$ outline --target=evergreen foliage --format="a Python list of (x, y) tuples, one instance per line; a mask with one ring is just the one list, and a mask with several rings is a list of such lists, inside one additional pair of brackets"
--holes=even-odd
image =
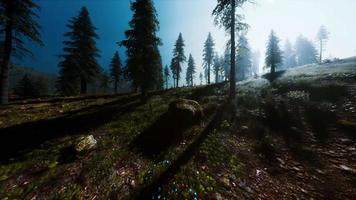
[(165, 80), (163, 81), (165, 81), (166, 89), (170, 88), (169, 87), (169, 80), (170, 74), (169, 67), (166, 65), (164, 69), (164, 76)]
[(214, 53), (214, 44), (215, 46), (213, 39), (211, 35), (211, 33), (209, 33), (207, 38), (204, 44), (203, 55), (203, 66), (205, 70), (206, 78), (207, 78), (206, 80), (207, 84), (210, 84), (210, 74), (211, 68), (210, 68), (213, 63)]
[(175, 44), (175, 47), (173, 51), (173, 58), (171, 64), (171, 68), (173, 75), (174, 78), (176, 82), (174, 86), (179, 87), (179, 84), (180, 74), (182, 70), (182, 69), (181, 65), (186, 61), (186, 57), (184, 54), (184, 46), (185, 46), (183, 38), (181, 33), (180, 33), (177, 40)]
[(32, 0), (0, 0), (0, 29), (4, 38), (4, 40), (0, 46), (1, 50), (0, 51), (0, 104), (4, 104), (8, 103), (9, 81), (9, 71), (11, 63), (11, 59), (13, 56), (22, 58), (20, 57), (27, 55), (32, 55), (31, 51), (24, 46), (25, 41), (31, 41), (37, 44), (43, 44), (40, 38), (40, 33), (39, 31), (40, 27), (36, 20), (38, 16), (35, 12), (39, 10), (39, 6)]
[(120, 57), (118, 51), (116, 51), (111, 61), (110, 68), (110, 74), (111, 80), (113, 81), (114, 87), (114, 91), (116, 95), (118, 91), (118, 85), (120, 81), (120, 77), (122, 76), (122, 65)]
[(315, 47), (312, 42), (305, 38), (304, 36), (300, 35), (297, 39), (295, 45), (295, 46), (297, 61), (298, 66), (305, 65), (309, 64), (316, 63), (318, 59), (317, 58), (317, 51)]
[(196, 71), (196, 68), (194, 59), (190, 53), (188, 60), (188, 65), (186, 75), (186, 81), (188, 86), (193, 86), (194, 84), (194, 82), (193, 82)]
[(265, 63), (266, 65), (266, 67), (270, 68), (270, 70), (271, 74), (275, 73), (276, 69), (282, 62), (282, 51), (280, 50), (279, 43), (280, 40), (279, 39), (276, 35), (274, 31), (272, 30), (270, 34), (267, 46)]
[(237, 65), (236, 63), (237, 68), (237, 72), (236, 76), (238, 81), (244, 80), (249, 77), (251, 76), (251, 69), (252, 65), (251, 58), (251, 53), (248, 41), (244, 32), (243, 34), (241, 34), (238, 40), (237, 49), (237, 58), (236, 56)]
[(319, 63), (321, 63), (322, 62), (323, 52), (325, 49), (326, 42), (328, 41), (329, 37), (329, 33), (324, 25), (322, 25), (319, 30), (317, 34), (317, 38), (319, 45)]
[(136, 0), (131, 3), (131, 9), (133, 13), (133, 17), (129, 24), (130, 29), (125, 32), (126, 40), (121, 41), (119, 44), (126, 47), (127, 61), (127, 75), (132, 81), (133, 86), (136, 91), (140, 88), (143, 99), (145, 99), (149, 90), (153, 90), (162, 87), (162, 67), (160, 54), (158, 46), (162, 43), (156, 34), (159, 28), (159, 24), (156, 11), (152, 0)]
[(62, 49), (64, 53), (60, 56), (62, 59), (59, 64), (60, 71), (59, 72), (59, 76), (56, 87), (57, 87), (57, 92), (65, 96), (78, 94), (78, 90), (82, 94), (87, 94), (89, 84), (95, 81), (100, 72), (100, 67), (97, 61), (99, 55), (99, 51), (97, 48), (95, 39), (99, 39), (96, 33), (96, 29), (93, 25), (90, 18), (89, 13), (86, 7), (82, 7), (78, 16), (72, 18), (66, 26), (71, 30), (63, 35), (68, 39), (62, 43), (66, 46)]
[(247, 24), (242, 22), (244, 17), (242, 15), (236, 14), (236, 8), (244, 6), (242, 5), (249, 0), (217, 0), (217, 5), (214, 9), (212, 14), (215, 15), (215, 23), (225, 28), (225, 30), (230, 32), (230, 46), (231, 44), (230, 52), (231, 50), (230, 59), (230, 79), (229, 77), (230, 85), (230, 90), (229, 94), (230, 100), (234, 100), (236, 96), (236, 68), (235, 64), (236, 58), (235, 53), (236, 49), (235, 44), (235, 37), (236, 31), (244, 30), (248, 28)]
[(292, 45), (289, 40), (286, 40), (284, 47), (283, 54), (283, 68), (286, 69), (291, 68), (297, 66), (296, 57), (295, 51), (293, 50)]

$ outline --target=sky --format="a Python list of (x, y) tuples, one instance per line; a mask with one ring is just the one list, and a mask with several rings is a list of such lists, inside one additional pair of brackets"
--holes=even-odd
[[(250, 25), (247, 36), (250, 43), (250, 47), (253, 52), (257, 51), (261, 53), (261, 65), (263, 64), (264, 54), (267, 38), (272, 28), (280, 39), (282, 48), (286, 38), (293, 43), (298, 35), (302, 34), (314, 42), (316, 33), (321, 25), (325, 25), (330, 33), (330, 39), (327, 45), (327, 51), (323, 54), (330, 58), (337, 57), (342, 58), (356, 55), (356, 11), (356, 0), (255, 0), (255, 3), (246, 5), (237, 11), (245, 16), (245, 22)], [(58, 73), (58, 55), (62, 53), (62, 41), (66, 38), (62, 35), (69, 30), (65, 26), (70, 18), (77, 15), (82, 6), (87, 6), (93, 23), (97, 28), (97, 32), (100, 38), (96, 43), (101, 52), (99, 62), (104, 69), (108, 69), (110, 61), (115, 51), (119, 50), (121, 58), (125, 59), (125, 49), (115, 43), (124, 39), (124, 31), (128, 29), (128, 24), (132, 16), (130, 9), (130, 0), (36, 0), (41, 8), (38, 21), (42, 28), (41, 33), (45, 47), (28, 44), (34, 53), (34, 58), (28, 57), (16, 64), (34, 68), (47, 73)], [(223, 53), (228, 36), (223, 29), (214, 25), (214, 18), (211, 13), (216, 4), (216, 0), (154, 0), (160, 24), (158, 35), (162, 40), (163, 44), (160, 49), (164, 65), (169, 64), (172, 56), (173, 46), (181, 31), (185, 42), (185, 53), (187, 57), (191, 53), (196, 61), (198, 72), (202, 71), (202, 58), (203, 44), (210, 31), (216, 44), (215, 48), (218, 53)]]

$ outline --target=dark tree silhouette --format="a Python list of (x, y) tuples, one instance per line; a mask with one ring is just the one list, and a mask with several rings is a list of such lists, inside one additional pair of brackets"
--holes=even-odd
[(80, 94), (87, 94), (88, 90), (88, 84), (93, 83), (100, 72), (100, 67), (97, 61), (99, 55), (99, 51), (97, 48), (95, 39), (99, 39), (96, 33), (95, 34), (96, 29), (93, 25), (90, 18), (89, 13), (86, 7), (82, 7), (78, 16), (72, 18), (66, 26), (71, 30), (63, 35), (68, 38), (68, 39), (62, 43), (66, 46), (62, 49), (64, 53), (59, 56), (63, 59), (59, 64), (60, 69), (59, 73), (59, 77), (57, 81), (57, 92), (63, 95), (73, 95), (77, 93), (79, 83), (79, 88)]
[(301, 34), (297, 39), (295, 45), (296, 55), (297, 59), (297, 63), (299, 66), (304, 65), (315, 63), (317, 62), (317, 51), (313, 43), (303, 36)]
[(218, 77), (220, 77), (220, 73), (222, 70), (222, 63), (220, 58), (217, 53), (216, 53), (213, 60), (213, 68), (215, 79), (215, 83), (218, 83), (220, 78)]
[(212, 14), (216, 16), (215, 21), (216, 24), (219, 24), (224, 27), (226, 31), (230, 31), (231, 58), (230, 59), (230, 86), (229, 99), (233, 102), (236, 96), (236, 76), (235, 78), (236, 70), (235, 62), (236, 57), (235, 54), (236, 50), (235, 43), (235, 34), (236, 30), (238, 31), (243, 30), (248, 28), (248, 24), (242, 23), (243, 16), (236, 14), (236, 8), (240, 7), (249, 0), (217, 0), (217, 5), (214, 10)]
[[(102, 71), (100, 75), (99, 84), (100, 82), (100, 88), (101, 92), (105, 94), (109, 93), (110, 90), (110, 86), (111, 78), (108, 72), (106, 71)], [(115, 95), (117, 92), (117, 90), (115, 90)]]
[(120, 81), (120, 77), (122, 76), (122, 65), (120, 57), (118, 51), (116, 51), (111, 61), (110, 68), (110, 76), (113, 82), (114, 86), (114, 91), (116, 95), (118, 91), (118, 85)]
[(184, 46), (185, 46), (183, 38), (181, 32), (175, 44), (175, 47), (173, 51), (173, 57), (171, 65), (171, 69), (176, 81), (176, 87), (179, 87), (179, 82), (180, 76), (181, 70), (182, 72), (181, 64), (186, 61), (186, 58), (184, 54)]
[(324, 25), (322, 25), (319, 30), (317, 34), (317, 38), (319, 45), (319, 63), (322, 63), (323, 52), (325, 49), (326, 42), (328, 41), (329, 37), (329, 33)]
[(188, 60), (188, 65), (186, 75), (186, 81), (188, 86), (193, 86), (194, 84), (193, 79), (194, 81), (194, 76), (196, 72), (196, 68), (194, 59), (190, 53)]
[(272, 74), (274, 74), (276, 70), (277, 67), (281, 64), (282, 60), (282, 53), (279, 46), (279, 41), (280, 41), (273, 30), (272, 30), (270, 34), (269, 39), (267, 44), (266, 57), (265, 61), (266, 67), (270, 68), (271, 75)]
[(203, 75), (200, 71), (199, 77), (200, 81), (200, 85), (204, 84), (203, 83)]
[(231, 67), (230, 62), (231, 58), (230, 45), (226, 45), (225, 51), (224, 52), (223, 61), (222, 65), (223, 63), (223, 69), (224, 79), (225, 81), (229, 80), (230, 74), (230, 65)]
[(239, 38), (238, 40), (237, 49), (237, 56), (236, 60), (237, 64), (236, 63), (237, 68), (237, 72), (236, 76), (239, 81), (246, 79), (246, 78), (251, 76), (251, 69), (252, 65), (251, 58), (251, 53), (248, 41), (246, 37), (245, 33), (242, 33)]
[(9, 72), (11, 61), (12, 56), (16, 56), (21, 57), (27, 54), (32, 55), (31, 51), (24, 47), (25, 40), (31, 41), (38, 44), (42, 45), (42, 41), (40, 39), (40, 35), (39, 31), (40, 27), (35, 19), (38, 15), (35, 12), (39, 10), (39, 6), (32, 0), (0, 0), (0, 28), (3, 32), (4, 40), (1, 46), (2, 50), (0, 51), (1, 55), (0, 62), (0, 104), (4, 104), (8, 103), (9, 83)]
[(31, 77), (27, 74), (25, 74), (22, 79), (20, 79), (14, 88), (14, 94), (21, 98), (34, 98), (43, 96), (48, 95), (48, 85), (44, 79), (40, 77)]
[(164, 69), (164, 76), (165, 80), (163, 81), (165, 81), (166, 89), (168, 89), (169, 88), (168, 83), (170, 75), (169, 69), (167, 65), (166, 65)]
[(290, 68), (297, 66), (296, 60), (296, 56), (295, 52), (292, 47), (292, 45), (289, 40), (286, 40), (284, 47), (283, 54), (283, 68), (287, 69)]
[(215, 46), (213, 39), (211, 35), (211, 33), (209, 33), (207, 38), (204, 44), (203, 55), (203, 66), (205, 70), (206, 74), (207, 82), (207, 84), (210, 84), (210, 77), (211, 65), (213, 64), (214, 52), (214, 44)]
[(159, 24), (156, 11), (152, 0), (137, 0), (131, 3), (131, 9), (133, 13), (133, 17), (129, 24), (130, 29), (125, 32), (126, 40), (121, 41), (119, 44), (126, 47), (127, 61), (127, 69), (128, 75), (132, 80), (133, 86), (136, 91), (140, 89), (141, 91), (143, 101), (146, 99), (148, 91), (159, 88), (162, 81), (162, 70), (161, 59), (158, 47), (161, 43), (160, 39), (157, 37), (156, 33), (159, 28)]

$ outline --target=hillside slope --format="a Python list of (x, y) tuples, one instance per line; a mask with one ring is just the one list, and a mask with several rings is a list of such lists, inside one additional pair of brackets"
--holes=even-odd
[[(147, 103), (142, 103), (137, 94), (111, 96), (59, 98), (54, 100), (18, 102), (2, 107), (0, 113), (0, 198), (9, 199), (266, 199), (326, 199), (353, 199), (356, 195), (356, 159), (356, 134), (356, 61), (351, 59), (318, 66), (305, 66), (296, 68), (286, 72), (272, 84), (263, 78), (253, 79), (238, 83), (237, 109), (233, 110), (225, 102), (227, 87), (224, 83), (196, 88), (182, 88), (152, 93)], [(177, 122), (173, 119), (167, 121), (164, 117), (170, 102), (178, 98), (193, 99), (200, 103), (204, 111), (204, 116), (201, 122), (182, 130), (172, 130)], [(98, 142), (96, 150), (80, 155), (73, 154), (70, 147), (83, 135), (93, 135)], [(159, 152), (153, 152), (137, 145), (136, 139), (144, 135), (161, 138)], [(178, 139), (169, 136), (178, 131), (183, 136)]]

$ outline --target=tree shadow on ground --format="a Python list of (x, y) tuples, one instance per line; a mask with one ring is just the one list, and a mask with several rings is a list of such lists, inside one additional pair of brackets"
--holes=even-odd
[(179, 155), (177, 159), (175, 159), (169, 167), (156, 178), (148, 185), (144, 187), (137, 190), (137, 192), (133, 193), (130, 199), (153, 199), (151, 198), (157, 194), (157, 188), (168, 183), (171, 178), (177, 173), (182, 166), (186, 165), (189, 161), (195, 154), (205, 140), (217, 125), (221, 122), (224, 112), (226, 113), (228, 110), (228, 105), (229, 104), (225, 103), (219, 107), (216, 112), (209, 124), (205, 128), (199, 135), (195, 137), (194, 141)]
[(130, 145), (131, 149), (135, 149), (139, 151), (144, 155), (148, 157), (154, 157), (160, 154), (165, 152), (171, 146), (179, 143), (183, 139), (183, 135), (186, 130), (196, 124), (201, 120), (201, 116), (195, 117), (190, 116), (188, 111), (186, 112), (182, 111), (180, 112), (168, 110), (163, 114), (148, 128), (142, 133), (134, 139)]
[(282, 71), (278, 71), (274, 73), (268, 73), (261, 76), (266, 79), (270, 82), (272, 82), (282, 76), (286, 71), (284, 70)]
[(28, 122), (1, 129), (0, 130), (1, 139), (0, 144), (0, 162), (6, 163), (9, 159), (14, 157), (21, 158), (21, 156), (25, 150), (29, 150), (37, 147), (46, 141), (66, 135), (71, 135), (82, 134), (91, 130), (113, 119), (113, 118), (121, 113), (126, 112), (135, 108), (141, 104), (141, 102), (137, 100), (137, 96), (133, 96), (131, 97), (123, 98), (113, 102), (99, 106), (90, 107), (86, 109), (82, 109), (80, 112), (76, 112), (52, 119), (44, 119), (32, 122)]

